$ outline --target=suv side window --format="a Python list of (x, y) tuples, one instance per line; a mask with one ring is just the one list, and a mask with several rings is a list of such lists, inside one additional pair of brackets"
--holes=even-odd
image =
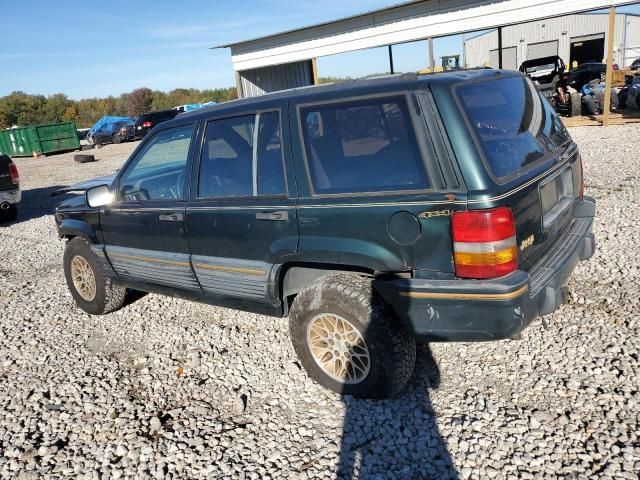
[(283, 169), (279, 113), (274, 111), (263, 113), (246, 115), (210, 121), (207, 126), (205, 142), (202, 154), (199, 176), (198, 191), (198, 198), (212, 198), (285, 194), (286, 190)]
[(315, 194), (351, 193), (428, 189), (430, 184), (418, 145), (405, 96), (395, 96), (301, 107), (300, 113), (307, 164)]
[(193, 124), (169, 129), (158, 132), (144, 146), (119, 179), (119, 198), (123, 201), (169, 200), (185, 200), (185, 174), (189, 151), (194, 129)]

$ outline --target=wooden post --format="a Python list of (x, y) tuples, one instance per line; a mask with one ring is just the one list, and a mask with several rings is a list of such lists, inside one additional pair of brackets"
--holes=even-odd
[(613, 51), (615, 28), (615, 6), (611, 6), (609, 10), (609, 21), (608, 32), (607, 53), (606, 72), (605, 87), (604, 104), (603, 119), (603, 126), (609, 126), (609, 120), (611, 96), (611, 91), (613, 79)]
[(319, 84), (319, 78), (317, 64), (317, 58), (315, 57), (311, 59), (312, 76), (312, 80), (314, 86)]
[(429, 66), (431, 70), (432, 73), (435, 72), (435, 64), (433, 48), (433, 39), (432, 37), (428, 37), (428, 41), (429, 59)]

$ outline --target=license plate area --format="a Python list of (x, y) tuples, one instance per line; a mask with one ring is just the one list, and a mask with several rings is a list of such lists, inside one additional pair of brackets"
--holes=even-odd
[(575, 197), (573, 175), (571, 166), (568, 166), (558, 174), (542, 183), (539, 188), (539, 195), (543, 217), (543, 229), (546, 230), (571, 206)]

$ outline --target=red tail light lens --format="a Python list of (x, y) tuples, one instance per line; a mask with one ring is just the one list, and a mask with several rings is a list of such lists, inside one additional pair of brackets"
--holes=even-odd
[(17, 167), (14, 163), (9, 163), (9, 168), (11, 180), (14, 185), (19, 185), (20, 181), (19, 173)]
[(517, 250), (514, 218), (511, 210), (507, 207), (499, 207), (493, 209), (456, 212), (452, 215), (452, 229), (454, 245), (454, 259), (457, 277), (482, 279), (499, 277), (517, 270)]
[(150, 121), (145, 121), (147, 122), (143, 122), (142, 126), (145, 128), (149, 128), (152, 127), (153, 123)]

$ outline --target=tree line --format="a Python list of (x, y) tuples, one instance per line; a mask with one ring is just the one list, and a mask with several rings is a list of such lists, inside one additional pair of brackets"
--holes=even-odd
[(202, 103), (210, 101), (221, 102), (237, 98), (236, 88), (207, 89), (203, 90), (180, 88), (168, 92), (156, 91), (143, 87), (117, 97), (111, 96), (104, 98), (90, 98), (78, 100), (69, 99), (66, 95), (61, 93), (49, 96), (28, 94), (20, 91), (16, 91), (6, 96), (0, 98), (0, 129), (9, 128), (15, 125), (23, 126), (62, 121), (75, 121), (77, 128), (91, 127), (102, 116), (109, 115), (134, 117), (143, 113), (169, 109), (181, 105), (192, 103)]

